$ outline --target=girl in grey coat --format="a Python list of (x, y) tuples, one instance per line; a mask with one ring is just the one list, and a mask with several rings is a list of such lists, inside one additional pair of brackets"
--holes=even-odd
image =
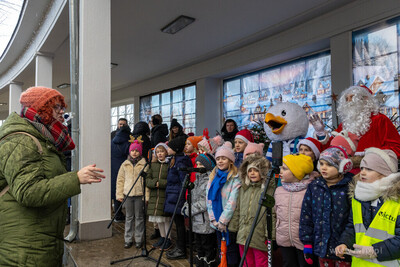
[[(216, 165), (214, 157), (210, 154), (199, 154), (196, 158), (196, 164), (198, 168), (206, 168), (207, 173), (196, 173), (196, 179), (194, 182), (194, 188), (192, 191), (192, 208), (191, 206), (193, 232), (195, 233), (195, 237), (197, 256), (197, 261), (196, 266), (215, 266), (216, 253), (217, 247), (215, 230), (211, 228), (206, 203), (206, 190), (210, 174)], [(182, 209), (182, 213), (184, 216), (188, 216), (188, 203), (186, 202)]]

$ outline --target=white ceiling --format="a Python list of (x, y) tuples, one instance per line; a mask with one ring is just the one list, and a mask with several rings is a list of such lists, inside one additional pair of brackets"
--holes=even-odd
[[(211, 58), (231, 51), (267, 37), (338, 8), (350, 2), (349, 0), (253, 0), (249, 1), (237, 0), (204, 0), (200, 1), (172, 0), (167, 1), (157, 0), (113, 0), (111, 4), (111, 17), (112, 45), (111, 62), (117, 63), (119, 67), (112, 69), (112, 90), (119, 89)], [(53, 77), (53, 87), (69, 81), (69, 62), (68, 15), (67, 5), (41, 51), (54, 54)], [(174, 35), (162, 33), (160, 29), (180, 15), (184, 15), (196, 18), (195, 22)], [(16, 80), (24, 82), (24, 88), (34, 85), (34, 63), (32, 62), (24, 72), (20, 74)], [(2, 90), (0, 94), (0, 102), (8, 101), (8, 90)]]

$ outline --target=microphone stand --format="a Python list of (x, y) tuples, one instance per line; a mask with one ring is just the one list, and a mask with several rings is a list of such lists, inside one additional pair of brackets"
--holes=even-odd
[[(124, 198), (124, 199), (120, 206), (115, 213), (114, 216), (111, 221), (107, 227), (108, 228), (109, 228), (114, 220), (116, 215), (122, 207), (130, 193), (133, 188), (138, 181), (140, 177), (143, 177), (142, 181), (142, 185), (144, 201), (143, 205), (144, 217), (144, 223), (142, 252), (141, 255), (134, 256), (117, 260), (109, 262), (111, 266), (112, 265), (116, 263), (137, 258), (144, 257), (149, 260), (156, 262), (158, 261), (156, 259), (149, 256), (149, 253), (155, 249), (151, 248), (148, 252), (146, 245), (146, 218), (147, 214), (146, 199), (146, 180), (145, 178), (147, 173), (143, 171), (145, 170), (145, 169), (149, 164), (147, 161), (144, 167), (143, 167), (132, 186), (129, 191)], [(169, 265), (162, 263), (160, 264), (166, 267), (170, 267)]]
[[(193, 265), (193, 254), (192, 237), (192, 233), (191, 202), (191, 189), (193, 189), (194, 185), (190, 181), (189, 177), (190, 172), (188, 172), (185, 176), (185, 178), (182, 184), (182, 188), (179, 195), (178, 200), (178, 202), (176, 203), (169, 227), (166, 236), (168, 237), (171, 231), (174, 218), (177, 212), (179, 202), (184, 194), (184, 193), (187, 188), (188, 192), (187, 199), (188, 203), (189, 221), (189, 228), (190, 234), (189, 232), (190, 260), (190, 266), (192, 267)], [(158, 259), (156, 267), (158, 267), (160, 263), (165, 247), (167, 240), (168, 239), (166, 238), (162, 246), (161, 252)]]
[[(272, 267), (272, 253), (273, 249), (272, 238), (272, 209), (275, 205), (275, 201), (274, 197), (267, 194), (267, 192), (271, 179), (275, 179), (275, 183), (277, 181), (279, 174), (279, 168), (282, 164), (282, 142), (275, 142), (276, 146), (273, 142), (273, 150), (276, 148), (278, 154), (281, 153), (277, 156), (273, 154), (272, 166), (268, 173), (268, 177), (263, 191), (259, 200), (258, 207), (247, 239), (245, 245), (242, 257), (240, 262), (239, 267), (243, 266), (245, 261), (247, 252), (253, 235), (263, 206), (267, 208), (267, 232), (268, 236), (267, 240), (268, 248), (268, 267)], [(276, 188), (274, 188), (274, 193)]]

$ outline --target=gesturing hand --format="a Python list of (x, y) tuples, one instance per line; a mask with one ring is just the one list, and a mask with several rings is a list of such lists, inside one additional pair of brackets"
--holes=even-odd
[(316, 134), (320, 136), (323, 136), (325, 133), (325, 128), (324, 124), (318, 114), (314, 114), (309, 117), (309, 120), (315, 130)]
[(77, 172), (80, 184), (85, 184), (98, 183), (102, 181), (100, 180), (105, 178), (105, 176), (101, 174), (100, 173), (104, 172), (102, 169), (98, 168), (96, 168), (96, 164), (92, 164), (84, 167)]

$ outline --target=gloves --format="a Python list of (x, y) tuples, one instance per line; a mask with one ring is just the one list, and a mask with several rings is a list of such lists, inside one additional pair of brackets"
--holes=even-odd
[(220, 232), (226, 232), (226, 225), (223, 224), (219, 222), (218, 225), (218, 227), (217, 227)]
[(304, 250), (303, 250), (305, 261), (308, 263), (306, 264), (312, 265), (313, 263), (312, 257), (313, 251), (312, 245), (304, 245)]
[(318, 115), (319, 114), (314, 114), (309, 117), (309, 120), (315, 130), (316, 135), (319, 136), (325, 136), (325, 128), (324, 124), (321, 119)]
[(373, 246), (365, 246), (354, 244), (354, 246), (353, 244), (354, 250), (354, 252), (350, 253), (355, 255), (351, 255), (362, 259), (372, 259), (377, 257), (377, 254), (374, 249)]
[(183, 216), (188, 217), (188, 206), (187, 202), (185, 202), (182, 208), (181, 213)]

